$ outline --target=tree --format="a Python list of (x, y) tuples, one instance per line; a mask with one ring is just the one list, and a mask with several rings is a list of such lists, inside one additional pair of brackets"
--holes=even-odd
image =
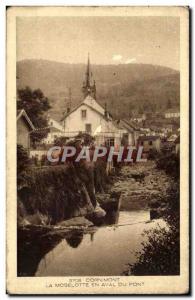
[(66, 144), (68, 138), (63, 136), (61, 137), (57, 137), (54, 141), (54, 145), (62, 147), (63, 146)]
[(26, 171), (26, 170), (28, 167), (30, 163), (30, 158), (29, 160), (28, 154), (25, 148), (21, 145), (17, 145), (17, 174), (21, 174), (22, 172)]
[[(26, 87), (25, 89), (19, 89), (18, 92), (17, 109), (24, 109), (28, 115), (30, 119), (36, 128), (42, 128), (47, 127), (47, 120), (45, 116), (45, 114), (51, 107), (49, 103), (49, 100), (43, 93), (40, 89), (37, 89), (33, 91), (30, 87)], [(48, 131), (46, 130), (44, 131), (38, 131), (31, 134), (31, 137), (33, 142), (37, 142), (47, 136)]]
[(28, 154), (25, 148), (21, 145), (17, 145), (17, 188), (20, 189), (20, 187), (24, 185), (28, 180), (28, 176), (26, 172), (31, 163), (31, 161), (28, 156)]

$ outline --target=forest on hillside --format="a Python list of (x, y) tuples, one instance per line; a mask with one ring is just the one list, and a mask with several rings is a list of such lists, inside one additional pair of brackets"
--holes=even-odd
[[(107, 104), (108, 109), (114, 117), (121, 118), (125, 118), (130, 116), (134, 113), (153, 112), (158, 111), (164, 111), (170, 108), (179, 108), (180, 96), (180, 72), (166, 67), (152, 65), (138, 64), (120, 64), (118, 65), (92, 65), (93, 76), (96, 82), (97, 92), (97, 101), (103, 105)], [(85, 64), (70, 64), (41, 60), (26, 60), (17, 62), (17, 84), (18, 88), (24, 88), (28, 86), (32, 89), (41, 89), (45, 95), (49, 98), (51, 106), (50, 114), (57, 120), (61, 118), (63, 113), (66, 109), (69, 98), (69, 90), (71, 89), (72, 108), (79, 104), (83, 100), (82, 89), (86, 66)]]

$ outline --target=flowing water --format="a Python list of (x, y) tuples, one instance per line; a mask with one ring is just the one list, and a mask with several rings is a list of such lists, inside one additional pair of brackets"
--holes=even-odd
[(74, 234), (68, 238), (62, 240), (49, 252), (40, 260), (36, 271), (35, 276), (94, 276), (103, 276), (120, 275), (127, 267), (127, 263), (134, 263), (136, 259), (135, 255), (135, 251), (139, 251), (144, 238), (142, 234), (144, 230), (156, 227), (158, 223), (165, 223), (161, 220), (150, 222), (146, 222), (150, 220), (150, 212), (141, 210), (139, 211), (121, 211), (116, 219), (117, 224), (110, 226), (99, 227), (96, 232), (84, 234)]

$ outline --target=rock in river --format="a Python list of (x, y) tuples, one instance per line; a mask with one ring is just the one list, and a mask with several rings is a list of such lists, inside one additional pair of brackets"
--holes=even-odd
[(58, 223), (57, 226), (67, 227), (72, 226), (87, 226), (85, 227), (93, 226), (93, 223), (85, 218), (86, 217), (76, 217), (66, 220), (63, 221)]

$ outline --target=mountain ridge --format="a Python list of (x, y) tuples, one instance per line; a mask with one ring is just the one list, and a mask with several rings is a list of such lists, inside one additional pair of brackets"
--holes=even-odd
[[(136, 64), (100, 65), (92, 64), (91, 66), (93, 75), (96, 82), (97, 92), (97, 99), (103, 106), (106, 102), (109, 110), (117, 118), (128, 117), (132, 111), (151, 110), (165, 110), (167, 105), (167, 101), (170, 100), (173, 107), (179, 107), (180, 72), (179, 71), (166, 67), (147, 64)], [(17, 62), (17, 88), (24, 88), (28, 86), (33, 89), (40, 88), (50, 100), (52, 107), (50, 112), (52, 116), (59, 120), (66, 109), (70, 87), (72, 92), (72, 107), (74, 107), (83, 101), (82, 86), (86, 70), (86, 64), (73, 64), (57, 62), (45, 60), (34, 60), (22, 60)]]

